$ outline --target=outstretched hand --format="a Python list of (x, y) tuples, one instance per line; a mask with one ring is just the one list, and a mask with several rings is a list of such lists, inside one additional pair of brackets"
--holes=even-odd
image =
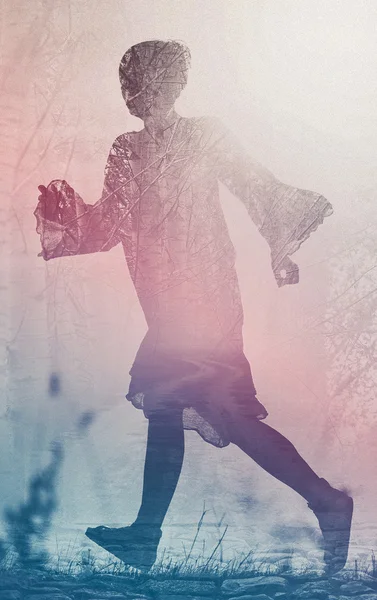
[(46, 260), (57, 257), (77, 254), (82, 246), (82, 229), (85, 224), (85, 212), (87, 207), (82, 199), (65, 180), (52, 180), (47, 187), (43, 185), (38, 186), (39, 193), (38, 204), (34, 212), (37, 222), (37, 231), (41, 239), (42, 251), (40, 255)]
[(38, 256), (41, 256), (47, 260), (52, 254), (55, 249), (62, 243), (63, 237), (63, 228), (60, 215), (61, 211), (59, 193), (59, 191), (53, 182), (47, 187), (43, 185), (37, 186), (40, 193), (37, 206), (34, 212), (37, 222), (37, 232), (40, 236), (43, 250)]
[(34, 213), (36, 217), (39, 216), (45, 219), (50, 221), (59, 222), (59, 194), (57, 189), (53, 184), (49, 184), (49, 186), (39, 185), (38, 190), (40, 191), (40, 195), (38, 197), (38, 204), (36, 209)]
[(274, 275), (276, 280), (279, 287), (286, 285), (297, 284), (299, 281), (299, 269), (298, 265), (291, 260), (287, 255), (283, 260), (279, 261), (278, 267), (274, 267)]

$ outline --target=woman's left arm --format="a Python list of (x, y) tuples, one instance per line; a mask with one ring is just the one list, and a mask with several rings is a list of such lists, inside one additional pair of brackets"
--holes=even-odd
[(250, 158), (235, 136), (217, 120), (213, 120), (211, 142), (215, 157), (218, 177), (234, 195), (240, 198), (259, 231), (269, 244), (271, 252), (271, 263), (275, 278), (279, 286), (298, 282), (298, 267), (289, 258), (323, 221), (325, 217), (331, 215), (333, 211), (331, 204), (320, 194), (287, 185), (278, 180), (272, 173)]

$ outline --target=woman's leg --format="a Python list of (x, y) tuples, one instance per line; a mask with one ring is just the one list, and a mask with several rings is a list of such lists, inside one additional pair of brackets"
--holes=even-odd
[(163, 410), (152, 413), (149, 417), (148, 436), (144, 472), (144, 480), (141, 506), (135, 524), (140, 525), (148, 525), (154, 527), (161, 528), (163, 522), (174, 494), (178, 482), (182, 467), (184, 455), (184, 441), (183, 414), (182, 410), (168, 411)]
[(235, 424), (232, 428), (231, 441), (235, 444), (249, 456), (266, 471), (297, 492), (309, 502), (317, 499), (323, 488), (323, 480), (317, 475), (300, 455), (292, 443), (277, 431), (265, 423), (254, 418), (247, 420), (241, 428)]
[(139, 568), (149, 568), (154, 564), (161, 535), (161, 526), (165, 517), (176, 488), (182, 467), (184, 452), (183, 411), (167, 411), (155, 411), (149, 418), (148, 438), (144, 471), (144, 482), (141, 506), (136, 520), (130, 527), (112, 528), (102, 526), (87, 529), (86, 534), (90, 539), (129, 565)]
[(347, 494), (331, 487), (328, 482), (317, 475), (300, 455), (290, 441), (268, 425), (255, 419), (250, 419), (240, 427), (232, 427), (232, 441), (265, 470), (279, 480), (300, 494), (305, 499), (317, 518), (323, 535), (325, 564), (329, 574), (337, 572), (345, 566), (347, 560), (353, 509), (353, 501)]

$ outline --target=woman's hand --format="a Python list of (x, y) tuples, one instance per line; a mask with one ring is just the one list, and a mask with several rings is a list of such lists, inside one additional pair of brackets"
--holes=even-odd
[(61, 224), (61, 218), (60, 193), (59, 186), (60, 182), (56, 181), (57, 182), (51, 182), (47, 187), (43, 185), (37, 186), (40, 193), (38, 200), (39, 201), (35, 213), (34, 211), (35, 216), (39, 216), (46, 220)]
[(299, 269), (298, 265), (291, 260), (287, 255), (283, 260), (280, 260), (277, 267), (273, 265), (273, 269), (275, 278), (279, 287), (281, 287), (285, 285), (296, 284), (299, 282)]
[(47, 260), (55, 257), (75, 255), (83, 251), (82, 240), (86, 225), (88, 208), (82, 199), (65, 180), (53, 180), (47, 187), (42, 185), (38, 186), (40, 193), (37, 207), (34, 213), (37, 220), (37, 232), (41, 238), (42, 251), (40, 255)]
[(37, 187), (40, 192), (37, 206), (34, 214), (37, 220), (37, 232), (40, 236), (42, 248), (42, 252), (38, 254), (47, 260), (55, 255), (63, 241), (64, 231), (64, 227), (62, 222), (61, 207), (61, 201), (59, 189), (55, 182), (51, 182), (48, 187), (41, 185)]

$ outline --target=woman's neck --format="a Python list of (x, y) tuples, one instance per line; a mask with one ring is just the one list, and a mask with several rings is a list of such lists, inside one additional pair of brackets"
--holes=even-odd
[(152, 137), (156, 138), (160, 137), (164, 134), (165, 130), (169, 129), (180, 117), (173, 108), (168, 113), (152, 115), (149, 116), (144, 119), (144, 125), (145, 129)]

